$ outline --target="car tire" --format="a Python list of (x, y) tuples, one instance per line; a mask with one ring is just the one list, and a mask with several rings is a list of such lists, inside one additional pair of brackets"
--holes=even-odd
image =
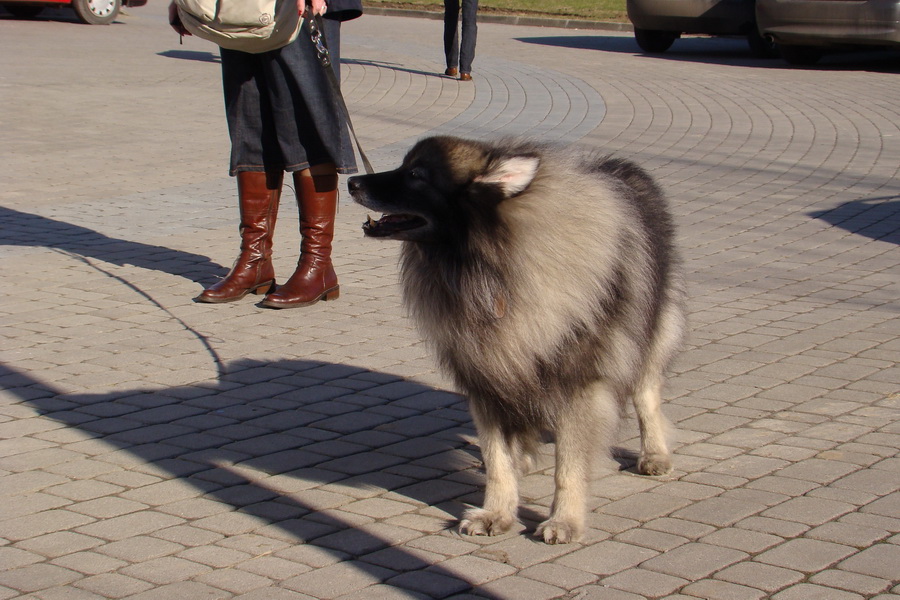
[(776, 58), (780, 56), (779, 50), (777, 44), (773, 41), (762, 36), (758, 31), (754, 23), (751, 31), (747, 37), (747, 41), (753, 56), (757, 58), (766, 59)]
[(18, 19), (30, 19), (35, 17), (41, 13), (44, 7), (40, 5), (13, 3), (6, 4), (3, 4), (3, 8)]
[(643, 29), (635, 28), (634, 33), (635, 39), (639, 47), (644, 51), (648, 53), (662, 53), (669, 49), (674, 42), (681, 34), (676, 32)]
[(824, 53), (822, 49), (814, 46), (786, 45), (779, 45), (779, 50), (782, 57), (786, 62), (792, 65), (807, 66), (817, 63), (822, 57)]
[(112, 23), (119, 14), (121, 7), (121, 0), (73, 0), (72, 6), (79, 20), (86, 24), (104, 25)]

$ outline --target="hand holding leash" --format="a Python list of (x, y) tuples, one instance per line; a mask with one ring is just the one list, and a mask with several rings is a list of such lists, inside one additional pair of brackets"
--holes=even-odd
[[(311, 0), (309, 4), (309, 9), (312, 15), (312, 16), (316, 16), (322, 15), (327, 11), (326, 0)], [(298, 15), (304, 15), (307, 9), (307, 4), (306, 0), (297, 0)]]
[(181, 36), (191, 36), (192, 34), (186, 29), (181, 21), (175, 1), (174, 0), (169, 4), (168, 11), (169, 25)]

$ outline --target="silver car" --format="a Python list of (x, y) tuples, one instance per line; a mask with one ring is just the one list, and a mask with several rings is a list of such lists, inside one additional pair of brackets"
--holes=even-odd
[(768, 39), (776, 42), (783, 57), (788, 63), (806, 65), (815, 63), (829, 50), (867, 46), (900, 48), (900, 0), (757, 0), (756, 13), (760, 32)]
[(718, 36), (746, 36), (752, 52), (755, 56), (767, 58), (778, 56), (771, 42), (761, 37), (757, 29), (754, 0), (627, 0), (627, 13), (634, 27), (635, 40), (642, 50), (649, 53), (664, 53), (682, 34), (702, 34)]

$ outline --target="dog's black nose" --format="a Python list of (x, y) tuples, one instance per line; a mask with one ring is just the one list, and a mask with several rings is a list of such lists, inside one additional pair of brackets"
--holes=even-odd
[(360, 183), (358, 178), (354, 176), (349, 178), (347, 182), (348, 189), (351, 193), (360, 189)]

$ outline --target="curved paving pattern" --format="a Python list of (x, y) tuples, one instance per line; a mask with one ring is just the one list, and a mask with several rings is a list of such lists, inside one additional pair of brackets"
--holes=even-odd
[[(634, 157), (653, 171), (672, 197), (690, 281), (692, 335), (670, 381), (666, 411), (676, 426), (676, 472), (664, 478), (637, 477), (605, 460), (593, 486), (589, 533), (579, 545), (545, 546), (529, 534), (549, 510), (553, 481), (551, 447), (522, 485), (522, 529), (496, 538), (462, 538), (451, 528), (467, 504), (479, 502), (483, 477), (469, 417), (405, 317), (396, 285), (397, 247), (360, 237), (363, 211), (345, 200), (338, 218), (336, 252), (343, 297), (300, 311), (259, 311), (250, 301), (212, 307), (189, 302), (200, 286), (226, 271), (234, 251), (235, 217), (232, 184), (224, 175), (224, 130), (215, 53), (195, 39), (180, 46), (165, 24), (165, 5), (150, 4), (110, 28), (81, 27), (63, 19), (20, 22), (0, 18), (0, 142), (0, 277), (7, 292), (0, 302), (0, 598), (161, 600), (207, 598), (266, 600), (433, 598), (520, 600), (670, 598), (877, 599), (900, 598), (900, 395), (900, 105), (894, 56), (835, 57), (807, 72), (749, 59), (742, 40), (681, 40), (662, 58), (641, 57), (627, 34), (481, 25), (474, 85), (442, 78), (439, 21), (367, 17), (344, 28), (344, 88), (359, 133), (376, 167), (391, 168), (414, 140), (432, 133), (474, 136), (524, 135)], [(284, 199), (276, 239), (276, 269), (287, 274), (296, 260), (295, 207)], [(637, 445), (635, 424), (627, 419), (620, 432), (618, 460), (626, 464)]]
[[(603, 120), (605, 109), (601, 94), (579, 78), (548, 69), (538, 69), (522, 63), (495, 58), (480, 60), (475, 85), (463, 84), (438, 74), (442, 69), (432, 61), (411, 61), (403, 56), (388, 54), (393, 60), (369, 61), (349, 58), (342, 74), (344, 91), (356, 119), (365, 119), (368, 126), (358, 133), (365, 148), (370, 145), (378, 150), (373, 156), (389, 156), (397, 162), (414, 142), (425, 135), (454, 135), (462, 137), (520, 136), (560, 143), (574, 143), (589, 133)], [(421, 56), (428, 53), (428, 48), (407, 44), (398, 49), (407, 51), (405, 56)], [(402, 129), (416, 131), (412, 136)], [(362, 41), (363, 48), (372, 46)]]

